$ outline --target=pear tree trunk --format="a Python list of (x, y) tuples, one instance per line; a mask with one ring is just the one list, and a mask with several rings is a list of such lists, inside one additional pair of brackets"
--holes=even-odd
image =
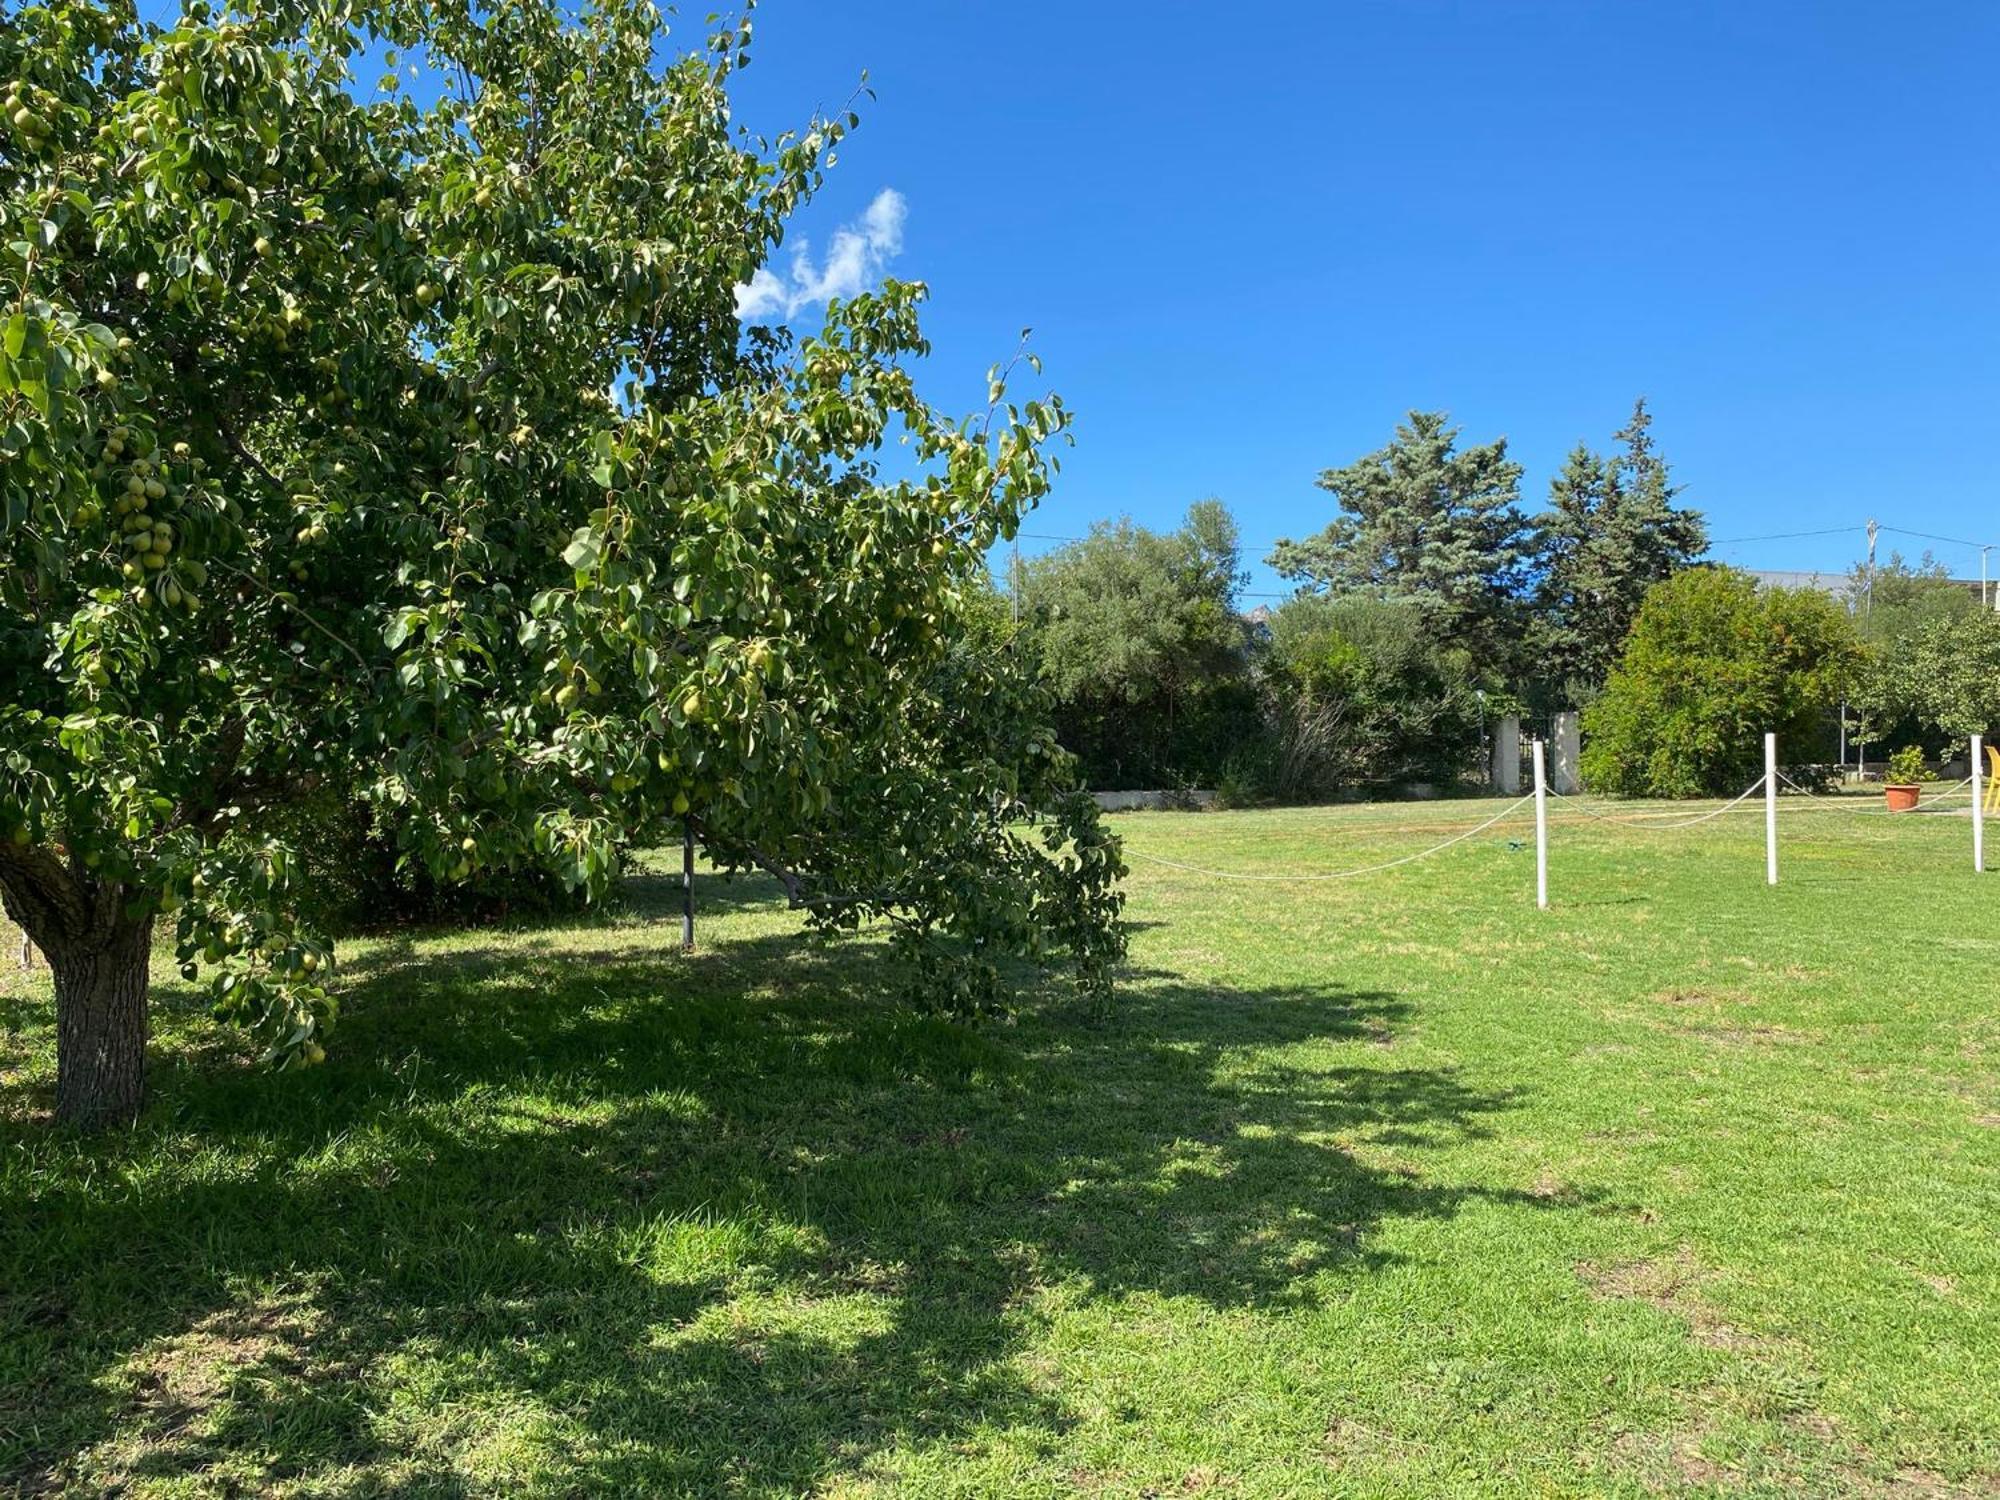
[(48, 961), (54, 985), (57, 1032), (56, 1117), (61, 1122), (88, 1129), (128, 1125), (138, 1118), (144, 1095), (152, 916), (128, 914), (128, 893), (117, 884), (99, 881), (47, 851), (0, 844), (0, 903)]
[(128, 1125), (138, 1117), (144, 1098), (151, 917), (134, 922), (119, 920), (108, 931), (90, 935), (90, 940), (47, 952), (54, 984), (58, 1034), (56, 1112), (58, 1120), (86, 1128)]

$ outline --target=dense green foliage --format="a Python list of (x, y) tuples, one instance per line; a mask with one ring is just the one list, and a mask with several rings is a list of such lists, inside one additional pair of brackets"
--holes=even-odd
[(1908, 639), (1932, 622), (1957, 622), (1980, 611), (1978, 600), (1961, 584), (1951, 579), (1947, 567), (1927, 551), (1914, 565), (1893, 551), (1885, 563), (1857, 562), (1849, 572), (1845, 591), (1853, 603), (1858, 633), (1868, 645), (1884, 645)]
[(1461, 449), (1444, 413), (1412, 411), (1387, 446), (1348, 465), (1323, 471), (1316, 483), (1333, 496), (1340, 514), (1311, 538), (1279, 541), (1269, 561), (1280, 574), (1318, 592), (1357, 593), (1416, 604), (1437, 640), (1469, 649), (1481, 665), (1504, 669), (1528, 546), (1527, 523), (1518, 506), (1521, 467), (1507, 457), (1505, 438)]
[(1461, 449), (1443, 414), (1413, 412), (1384, 449), (1320, 476), (1342, 513), (1315, 537), (1278, 543), (1270, 563), (1303, 587), (1254, 631), (1236, 620), (1236, 527), (1217, 501), (1202, 501), (1179, 531), (1161, 536), (1123, 521), (1026, 565), (1018, 586), (1026, 636), (1057, 699), (1060, 733), (1097, 787), (1211, 783), (1234, 795), (1306, 801), (1410, 780), (1451, 784), (1473, 767), (1487, 707), (1562, 709), (1588, 700), (1600, 687), (1649, 586), (1685, 567), (1707, 546), (1701, 515), (1681, 508), (1641, 400), (1608, 459), (1579, 446), (1551, 486), (1551, 509), (1527, 521), (1518, 506), (1520, 467), (1507, 458), (1505, 440)]
[(1425, 782), (1450, 785), (1468, 770), (1479, 736), (1481, 710), (1467, 651), (1435, 641), (1418, 604), (1355, 595), (1336, 597), (1307, 594), (1290, 600), (1271, 616), (1269, 648), (1262, 666), (1278, 754), (1270, 780), (1272, 793), (1288, 800), (1317, 800), (1363, 786)]
[(1936, 780), (1936, 773), (1929, 769), (1921, 746), (1912, 744), (1902, 747), (1889, 755), (1884, 780), (1891, 785), (1910, 785)]
[[(883, 916), (922, 957), (938, 1004), (985, 1003), (998, 951), (1068, 946), (1100, 995), (1114, 957), (1117, 860), (1007, 652), (968, 650), (961, 621), (989, 548), (1048, 488), (1040, 446), (1067, 426), (1059, 402), (1009, 403), (997, 377), (987, 417), (959, 423), (917, 396), (920, 286), (897, 284), (830, 308), (816, 334), (739, 327), (735, 292), (770, 255), (854, 119), (821, 119), (767, 147), (731, 125), (727, 84), (748, 57), (747, 25), (676, 61), (648, 1), (509, 0), (477, 11), (421, 0), (317, 11), (197, 6), (164, 30), (121, 3), (9, 4), (0, 49), (11, 109), (0, 154), (0, 283), (7, 306), (0, 380), (0, 894), (56, 965), (58, 1006), (78, 1030), (58, 1105), (71, 1117), (130, 1115), (144, 1033), (143, 950), (154, 915), (178, 908), (177, 951), (209, 974), (220, 1010), (263, 1031), (281, 1061), (319, 1058), (327, 936), (300, 919), (302, 867), (278, 809), (305, 793), (365, 804), (434, 880), (534, 864), (591, 889), (629, 833), (684, 819), (724, 862), (776, 869), (814, 920), (838, 926)], [(444, 89), (423, 107), (355, 76), (370, 48), (416, 51)], [(915, 473), (891, 483), (875, 464), (884, 440), (907, 442)]]
[(1641, 399), (1627, 427), (1615, 435), (1623, 450), (1606, 458), (1579, 444), (1550, 485), (1550, 509), (1534, 518), (1531, 548), (1535, 581), (1527, 596), (1529, 673), (1548, 687), (1547, 696), (1556, 707), (1586, 703), (1606, 680), (1649, 588), (1694, 562), (1707, 548), (1707, 531), (1700, 513), (1674, 506), (1677, 491), (1649, 433), (1651, 417)]
[(1862, 655), (1845, 608), (1819, 589), (1760, 589), (1749, 576), (1721, 567), (1698, 567), (1660, 583), (1648, 593), (1603, 695), (1584, 712), (1583, 778), (1591, 790), (1622, 795), (1676, 797), (1737, 792), (1761, 774), (1763, 734), (1778, 733), (1781, 758), (1812, 760), (1825, 736), (1825, 722)]
[(1856, 736), (1865, 747), (1916, 741), (1938, 751), (1959, 748), (1965, 734), (1984, 732), (2000, 719), (2000, 674), (1994, 671), (1996, 618), (1928, 553), (1914, 566), (1895, 553), (1885, 564), (1856, 563), (1847, 585), (1866, 655), (1851, 692)]
[(1020, 640), (1056, 701), (1055, 719), (1062, 742), (1078, 755), (1093, 787), (1215, 786), (1232, 800), (1316, 800), (1409, 781), (1452, 783), (1467, 769), (1480, 736), (1472, 654), (1437, 638), (1436, 615), (1417, 599), (1363, 593), (1299, 594), (1253, 625), (1236, 607), (1241, 582), (1234, 522), (1218, 501), (1193, 505), (1182, 528), (1162, 535), (1123, 521), (1023, 565), (1019, 584)]
[(1093, 787), (1114, 788), (1212, 784), (1243, 740), (1258, 733), (1255, 701), (1247, 680), (1249, 631), (1236, 606), (1242, 580), (1236, 524), (1219, 501), (1192, 504), (1180, 529), (1158, 533), (1123, 520), (1095, 525), (1089, 537), (1024, 563), (1016, 587), (1025, 644), (1054, 698), (1060, 741), (1078, 756)]
[(559, 875), (542, 865), (480, 866), (463, 878), (436, 877), (426, 865), (401, 855), (394, 830), (365, 802), (341, 799), (333, 789), (325, 788), (268, 809), (263, 818), (275, 838), (293, 850), (298, 869), (293, 884), (298, 920), (336, 939), (350, 934), (453, 921), (486, 922), (510, 916), (575, 914), (590, 906), (590, 889), (565, 884)]
[(1990, 735), (2000, 727), (2000, 614), (1976, 609), (1937, 612), (1908, 633), (1870, 644), (1870, 660), (1865, 672), (1867, 712), (1875, 722), (1913, 721), (1931, 748), (1958, 753), (1971, 733)]

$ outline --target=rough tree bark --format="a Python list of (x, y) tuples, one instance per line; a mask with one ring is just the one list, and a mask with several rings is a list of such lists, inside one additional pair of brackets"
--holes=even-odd
[(129, 1124), (138, 1117), (144, 1097), (151, 917), (134, 922), (122, 919), (92, 941), (48, 954), (55, 991), (58, 1033), (56, 1112), (58, 1120), (88, 1128)]
[(57, 1026), (56, 1116), (62, 1122), (93, 1129), (132, 1123), (143, 1104), (152, 916), (131, 917), (127, 911), (128, 893), (116, 883), (99, 881), (80, 868), (68, 867), (49, 850), (0, 845), (0, 903), (48, 960), (54, 985)]

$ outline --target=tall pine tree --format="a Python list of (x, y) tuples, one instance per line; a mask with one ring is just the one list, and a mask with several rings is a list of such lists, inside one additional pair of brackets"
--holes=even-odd
[(1681, 487), (1674, 485), (1650, 434), (1651, 417), (1641, 397), (1628, 424), (1614, 435), (1622, 451), (1603, 457), (1580, 443), (1551, 483), (1550, 508), (1533, 519), (1530, 645), (1545, 694), (1569, 706), (1587, 700), (1602, 686), (1626, 638), (1648, 588), (1689, 564), (1707, 549), (1707, 530), (1701, 513), (1674, 505)]
[(1341, 513), (1319, 533), (1301, 540), (1280, 540), (1268, 561), (1282, 575), (1328, 595), (1362, 594), (1417, 603), (1438, 640), (1469, 647), (1483, 664), (1502, 660), (1526, 551), (1527, 524), (1518, 506), (1521, 466), (1508, 459), (1505, 439), (1460, 449), (1446, 413), (1412, 411), (1387, 446), (1347, 466), (1325, 470), (1316, 483), (1334, 496)]

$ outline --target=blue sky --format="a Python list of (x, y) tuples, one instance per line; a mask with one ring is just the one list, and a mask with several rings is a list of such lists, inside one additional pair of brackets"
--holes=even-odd
[[(1077, 411), (1077, 444), (1031, 532), (1064, 535), (1118, 513), (1163, 526), (1205, 494), (1228, 502), (1252, 547), (1323, 524), (1329, 510), (1313, 476), (1379, 445), (1409, 406), (1449, 408), (1470, 440), (1505, 434), (1528, 471), (1523, 498), (1538, 503), (1561, 455), (1580, 438), (1602, 447), (1643, 392), (1663, 448), (1718, 539), (1844, 527), (1844, 534), (1722, 546), (1717, 554), (1747, 566), (1840, 569), (1861, 552), (1863, 520), (1944, 536), (2000, 541), (2000, 183), (2000, 4), (1980, 3), (1610, 3), (1606, 0), (1414, 0), (1237, 6), (765, 0), (738, 105), (745, 124), (771, 132), (846, 101), (864, 67), (876, 94), (821, 198), (801, 220), (811, 281), (888, 272), (932, 285), (930, 396), (948, 407), (981, 404), (984, 372), (1032, 324), (1048, 381)], [(791, 244), (774, 267), (805, 320), (815, 287), (792, 279)], [(1978, 576), (1977, 551), (1938, 547), (1957, 573)]]

